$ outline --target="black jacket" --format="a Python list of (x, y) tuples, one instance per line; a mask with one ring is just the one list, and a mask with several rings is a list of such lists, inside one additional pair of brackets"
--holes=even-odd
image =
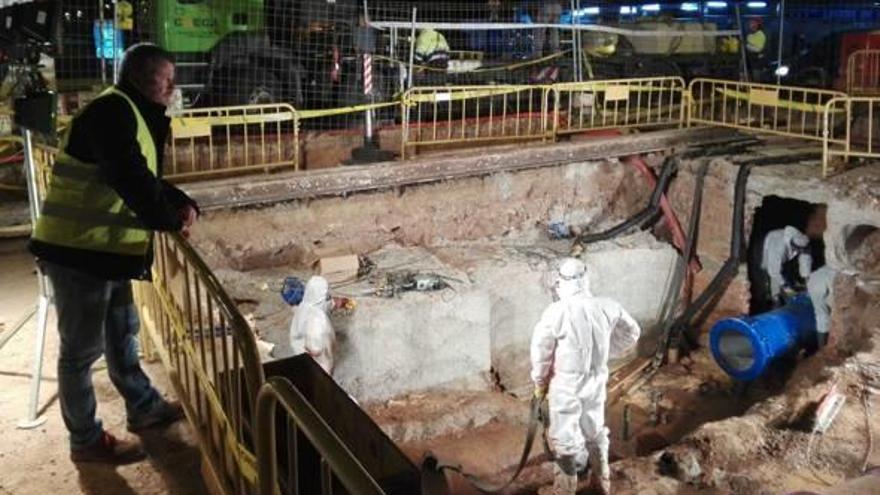
[[(180, 190), (161, 178), (162, 174), (165, 142), (168, 134), (170, 121), (165, 115), (165, 107), (150, 101), (129, 85), (121, 84), (116, 87), (125, 93), (135, 103), (150, 131), (157, 149), (158, 173), (155, 177), (147, 167), (136, 138), (137, 128), (136, 118), (129, 104), (120, 95), (109, 95), (93, 102), (74, 118), (66, 149), (67, 153), (80, 161), (97, 164), (101, 175), (148, 229), (162, 231), (179, 231), (182, 227), (181, 209), (188, 204), (196, 207), (195, 202)], [(125, 255), (66, 247), (32, 239), (29, 246), (32, 253), (40, 259), (80, 270), (102, 278), (113, 280), (134, 279), (148, 279), (153, 257), (152, 248), (143, 256)]]

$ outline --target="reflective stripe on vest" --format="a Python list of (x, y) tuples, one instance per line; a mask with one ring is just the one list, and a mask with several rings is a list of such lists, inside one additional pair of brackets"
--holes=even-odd
[[(49, 185), (40, 216), (34, 229), (33, 237), (42, 242), (74, 248), (128, 255), (144, 255), (149, 248), (151, 233), (125, 204), (119, 195), (104, 181), (96, 164), (83, 162), (65, 152), (72, 129), (76, 124), (75, 118), (62, 141), (56, 162), (52, 169)], [(101, 94), (98, 99), (112, 95), (120, 96), (130, 105), (136, 120), (136, 138), (149, 170), (155, 175), (158, 167), (156, 146), (147, 126), (135, 103), (124, 93), (111, 86)], [(131, 164), (120, 163), (113, 166), (126, 166)]]

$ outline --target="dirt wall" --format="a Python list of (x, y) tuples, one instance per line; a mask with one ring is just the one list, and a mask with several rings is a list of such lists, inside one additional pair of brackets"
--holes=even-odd
[(196, 245), (213, 267), (249, 270), (260, 267), (288, 265), (307, 266), (321, 256), (368, 252), (388, 244), (431, 246), (444, 241), (461, 241), (544, 235), (547, 221), (556, 220), (598, 226), (630, 215), (642, 208), (650, 191), (633, 170), (614, 162), (585, 162), (529, 170), (438, 182), (372, 193), (294, 201), (261, 208), (212, 211), (204, 215), (195, 234)]

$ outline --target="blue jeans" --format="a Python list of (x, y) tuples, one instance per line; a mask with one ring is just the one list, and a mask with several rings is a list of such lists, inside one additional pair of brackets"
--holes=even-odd
[(91, 366), (101, 355), (105, 355), (109, 377), (125, 401), (127, 414), (130, 419), (148, 412), (161, 397), (140, 366), (136, 336), (139, 328), (139, 320), (133, 300), (131, 281), (112, 281), (96, 277), (84, 272), (41, 260), (40, 266), (51, 282), (57, 314), (60, 345), (57, 373), (60, 404), (64, 422), (69, 432), (71, 449), (80, 449), (92, 445), (101, 437), (103, 430), (101, 421), (96, 418), (96, 400), (91, 377)]

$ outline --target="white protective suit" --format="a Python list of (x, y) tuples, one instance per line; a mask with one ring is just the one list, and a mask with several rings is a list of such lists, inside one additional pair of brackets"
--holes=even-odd
[(325, 278), (318, 276), (313, 276), (308, 281), (305, 287), (303, 299), (297, 308), (289, 331), (290, 343), (292, 349), (295, 354), (306, 352), (330, 375), (335, 363), (334, 359), (336, 343), (335, 333), (327, 313), (331, 307), (332, 303), (329, 293), (329, 284)]
[[(607, 298), (593, 297), (590, 293), (585, 264), (570, 257), (561, 264), (557, 277), (556, 290), (559, 300), (550, 304), (535, 327), (531, 343), (531, 377), (537, 388), (549, 387), (548, 393), (550, 424), (548, 435), (563, 472), (563, 459), (578, 459), (578, 464), (585, 465), (587, 456), (593, 456), (593, 476), (606, 487), (608, 483), (608, 432), (604, 419), (609, 359), (621, 356), (634, 347), (640, 334), (639, 324), (616, 302)], [(576, 486), (576, 476), (566, 472)]]
[(818, 335), (819, 346), (823, 346), (827, 340), (829, 330), (831, 309), (830, 308), (830, 300), (832, 293), (833, 283), (836, 273), (833, 269), (826, 265), (811, 273), (807, 283), (807, 290), (813, 306), (816, 318), (816, 328)]
[(812, 271), (812, 258), (807, 249), (809, 244), (809, 238), (794, 227), (788, 225), (784, 228), (771, 231), (766, 235), (763, 245), (763, 251), (761, 268), (766, 272), (770, 282), (770, 296), (774, 301), (778, 300), (786, 283), (783, 273), (783, 265), (798, 256), (799, 273), (806, 280)]

